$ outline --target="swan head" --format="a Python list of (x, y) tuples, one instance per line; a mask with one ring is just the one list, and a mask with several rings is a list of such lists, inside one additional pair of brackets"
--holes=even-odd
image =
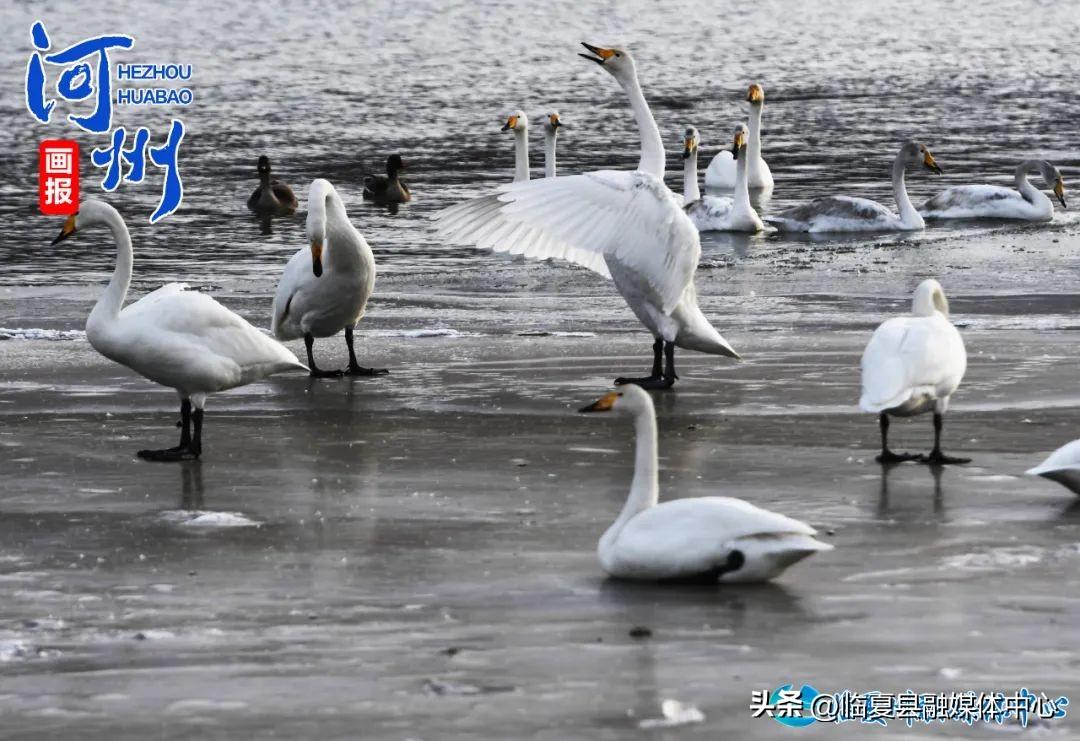
[(700, 136), (698, 130), (693, 126), (688, 126), (684, 134), (684, 140), (683, 159), (688, 159), (697, 152), (700, 142)]
[(749, 86), (746, 98), (747, 101), (754, 105), (763, 105), (765, 97), (763, 88), (760, 84), (754, 83)]
[(745, 123), (740, 123), (736, 128), (734, 133), (732, 151), (733, 158), (737, 161), (740, 157), (740, 153), (744, 153), (746, 148), (749, 135), (749, 129)]
[(1063, 208), (1067, 208), (1064, 193), (1064, 182), (1060, 171), (1050, 163), (1043, 160), (1040, 164), (1040, 172), (1047, 186), (1051, 188), (1054, 194), (1061, 204)]
[(913, 314), (917, 316), (932, 316), (937, 311), (947, 318), (949, 314), (949, 305), (940, 283), (934, 279), (926, 279), (915, 290), (913, 301)]
[(59, 234), (50, 244), (55, 245), (74, 235), (76, 232), (95, 225), (105, 223), (112, 217), (119, 217), (119, 213), (111, 206), (95, 199), (88, 199), (81, 202), (77, 212), (66, 217)]
[(640, 387), (632, 384), (627, 384), (622, 386), (617, 390), (609, 392), (594, 402), (579, 409), (579, 413), (614, 412), (634, 415), (641, 413), (655, 413), (653, 403), (648, 393)]
[(591, 54), (578, 54), (582, 57), (598, 64), (618, 80), (622, 81), (632, 79), (636, 74), (634, 61), (629, 52), (624, 49), (615, 47), (609, 48), (595, 46), (583, 42), (581, 43)]
[(526, 114), (519, 109), (511, 113), (506, 119), (501, 129), (502, 131), (526, 132), (528, 125), (528, 120)]
[(939, 175), (942, 174), (942, 170), (938, 165), (928, 148), (920, 142), (913, 141), (909, 141), (901, 148), (901, 155), (905, 164), (921, 163), (927, 169)]
[(558, 132), (564, 125), (561, 121), (560, 115), (557, 110), (546, 114), (544, 126), (545, 135), (557, 136)]
[(257, 171), (260, 176), (269, 176), (271, 172), (271, 164), (269, 159), (266, 155), (262, 155), (258, 158), (257, 165)]
[(334, 192), (334, 188), (330, 182), (322, 178), (313, 180), (309, 190), (308, 209), (306, 226), (308, 235), (312, 259), (312, 270), (315, 277), (320, 277), (323, 272), (322, 258), (325, 244), (327, 213), (327, 201)]

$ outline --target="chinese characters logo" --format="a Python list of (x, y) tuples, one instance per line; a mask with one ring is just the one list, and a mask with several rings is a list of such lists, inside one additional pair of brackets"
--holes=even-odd
[(68, 215), (78, 212), (79, 181), (79, 171), (78, 167), (79, 151), (78, 143), (70, 140), (46, 140), (39, 144), (39, 207), (42, 213), (48, 215)]

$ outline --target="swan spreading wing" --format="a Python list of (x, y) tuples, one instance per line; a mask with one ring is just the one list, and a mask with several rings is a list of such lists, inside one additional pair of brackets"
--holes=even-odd
[(658, 178), (640, 171), (597, 171), (575, 176), (543, 179), (504, 185), (495, 194), (471, 200), (445, 210), (436, 216), (436, 231), (453, 242), (539, 259), (554, 258), (570, 261), (610, 278), (609, 260), (641, 277), (666, 315), (675, 308), (693, 277), (701, 253), (698, 232), (670, 190)]

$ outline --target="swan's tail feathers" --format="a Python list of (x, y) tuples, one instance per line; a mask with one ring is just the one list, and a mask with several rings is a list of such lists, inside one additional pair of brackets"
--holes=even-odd
[(706, 352), (712, 354), (716, 354), (732, 358), (736, 360), (742, 360), (742, 356), (717, 332), (715, 339)]
[(908, 400), (911, 396), (911, 390), (905, 390), (905, 391), (890, 398), (883, 400), (874, 397), (870, 391), (865, 391), (862, 395), (860, 399), (859, 405), (862, 410), (869, 413), (880, 413), (898, 407)]
[(809, 533), (772, 533), (745, 537), (733, 542), (732, 546), (742, 552), (745, 560), (743, 568), (722, 577), (721, 581), (748, 582), (769, 580), (778, 576), (793, 565), (816, 553), (834, 550), (832, 545), (818, 540)]

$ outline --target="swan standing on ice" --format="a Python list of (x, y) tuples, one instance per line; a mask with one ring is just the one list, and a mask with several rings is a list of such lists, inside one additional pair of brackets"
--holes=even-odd
[[(343, 202), (335, 189), (326, 179), (316, 179), (311, 183), (308, 202), (307, 233), (311, 248), (301, 248), (287, 263), (277, 289), (273, 305), (271, 332), (282, 341), (304, 337), (311, 377), (335, 377), (344, 375), (373, 376), (387, 374), (386, 370), (361, 367), (355, 357), (353, 331), (356, 324), (363, 316), (374, 285), (376, 271), (373, 253), (366, 241), (349, 220)], [(333, 336), (344, 329), (349, 356), (348, 370), (321, 371), (315, 364), (312, 350), (314, 339)]]
[(249, 198), (247, 204), (248, 208), (262, 217), (289, 215), (295, 212), (298, 206), (298, 202), (291, 188), (286, 184), (271, 178), (271, 166), (269, 158), (264, 155), (259, 157), (257, 167), (260, 183)]
[[(864, 411), (878, 414), (882, 441), (882, 453), (875, 459), (882, 464), (914, 460), (935, 465), (968, 463), (970, 459), (948, 457), (941, 452), (941, 435), (943, 420), (951, 396), (959, 386), (966, 370), (967, 356), (961, 335), (948, 319), (949, 307), (941, 286), (936, 280), (927, 279), (918, 286), (914, 295), (912, 316), (888, 319), (876, 329), (862, 356), (862, 394), (859, 405)], [(933, 410), (934, 446), (929, 456), (918, 454), (896, 454), (889, 450), (887, 440), (890, 416), (912, 416)]]
[(553, 111), (546, 115), (544, 126), (545, 168), (545, 177), (551, 178), (556, 176), (556, 150), (557, 140), (560, 129), (564, 127), (559, 114), (557, 111)]
[(176, 390), (181, 400), (181, 438), (178, 446), (160, 450), (139, 450), (138, 457), (155, 461), (178, 461), (198, 458), (202, 451), (202, 431), (205, 400), (208, 394), (244, 385), (281, 371), (306, 368), (283, 346), (208, 296), (179, 283), (167, 284), (124, 308), (124, 302), (132, 277), (133, 253), (130, 235), (122, 217), (113, 207), (96, 200), (83, 201), (77, 214), (68, 217), (53, 245), (95, 225), (107, 225), (118, 248), (115, 270), (107, 288), (95, 305), (86, 323), (87, 339), (98, 353), (139, 373), (150, 380)]
[(735, 133), (733, 151), (738, 163), (738, 175), (732, 197), (705, 196), (701, 198), (697, 183), (697, 156), (700, 141), (697, 129), (692, 126), (687, 129), (684, 142), (684, 200), (686, 212), (698, 231), (761, 232), (765, 227), (750, 201), (747, 180), (747, 126), (740, 124)]
[(514, 182), (522, 182), (530, 180), (529, 154), (528, 149), (528, 119), (524, 111), (518, 110), (508, 116), (501, 129), (503, 131), (512, 131), (514, 136), (515, 170)]
[(641, 157), (635, 172), (605, 170), (502, 186), (496, 193), (459, 204), (436, 215), (436, 229), (451, 242), (541, 259), (554, 258), (568, 260), (611, 278), (638, 319), (654, 336), (652, 373), (645, 378), (616, 378), (616, 383), (635, 383), (650, 388), (668, 388), (675, 382), (674, 352), (675, 346), (738, 359), (738, 355), (699, 310), (693, 281), (700, 254), (699, 234), (676, 197), (664, 184), (665, 156), (660, 133), (640, 88), (633, 58), (625, 50), (584, 45), (593, 55), (582, 55), (614, 76), (629, 96), (641, 139)]
[(1026, 471), (1027, 475), (1037, 475), (1061, 484), (1075, 493), (1080, 494), (1080, 440), (1074, 440), (1051, 453), (1041, 464)]
[(927, 148), (919, 142), (908, 142), (901, 149), (894, 161), (892, 172), (892, 182), (894, 195), (899, 211), (899, 217), (883, 205), (869, 199), (844, 196), (833, 196), (816, 199), (808, 203), (767, 219), (768, 222), (782, 231), (803, 232), (898, 231), (922, 230), (925, 226), (924, 220), (912, 204), (906, 190), (904, 177), (907, 164), (919, 162), (926, 168), (937, 174), (942, 172)]
[(598, 556), (604, 571), (615, 577), (646, 580), (697, 579), (725, 582), (762, 582), (780, 575), (786, 568), (816, 552), (832, 550), (832, 546), (815, 539), (816, 530), (802, 522), (755, 506), (740, 499), (718, 496), (678, 499), (658, 504), (658, 461), (656, 416), (649, 393), (634, 385), (628, 385), (583, 408), (581, 412), (618, 412), (633, 415), (636, 432), (634, 472), (629, 495), (620, 514), (599, 540)]
[[(761, 189), (771, 189), (774, 183), (770, 169), (761, 154), (761, 121), (765, 95), (762, 87), (756, 83), (749, 86), (746, 99), (750, 104), (750, 117), (747, 159), (748, 169), (748, 184), (750, 188)], [(710, 163), (705, 175), (706, 186), (727, 190), (735, 189), (738, 175), (734, 153), (724, 150), (717, 154)]]
[(949, 187), (927, 201), (919, 210), (924, 218), (935, 219), (996, 218), (1035, 221), (1050, 221), (1054, 214), (1054, 204), (1048, 197), (1028, 182), (1027, 173), (1036, 170), (1040, 173), (1047, 187), (1052, 189), (1062, 206), (1066, 207), (1063, 178), (1057, 168), (1045, 160), (1028, 159), (1019, 164), (1015, 172), (1015, 190), (1000, 186), (986, 185), (972, 185)]

